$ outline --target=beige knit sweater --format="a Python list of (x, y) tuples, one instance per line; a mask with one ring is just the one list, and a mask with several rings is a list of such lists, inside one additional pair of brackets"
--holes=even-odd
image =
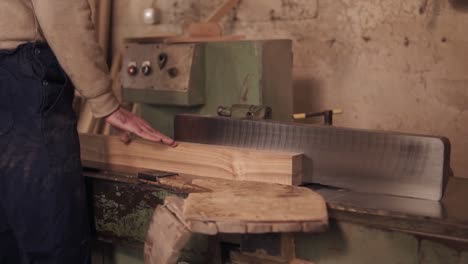
[(108, 115), (118, 108), (118, 101), (112, 93), (108, 68), (96, 38), (94, 26), (91, 20), (91, 11), (87, 0), (0, 0), (0, 49), (15, 49), (19, 44), (38, 40), (47, 42), (56, 55), (60, 63), (82, 96), (89, 100), (93, 113), (97, 117), (102, 117)]

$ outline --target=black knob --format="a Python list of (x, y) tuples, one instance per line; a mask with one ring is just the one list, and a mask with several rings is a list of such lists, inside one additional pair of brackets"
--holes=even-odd
[(173, 67), (174, 68), (170, 68), (168, 71), (169, 76), (172, 78), (174, 78), (178, 76), (179, 72), (179, 70), (177, 68)]
[(168, 59), (168, 55), (165, 53), (161, 53), (158, 57), (158, 65), (161, 70), (166, 66)]
[(151, 66), (149, 65), (144, 65), (141, 70), (143, 74), (143, 75), (147, 76), (151, 74), (152, 70)]

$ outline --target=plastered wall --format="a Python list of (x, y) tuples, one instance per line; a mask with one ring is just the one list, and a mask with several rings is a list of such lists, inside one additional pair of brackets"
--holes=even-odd
[[(249, 38), (289, 38), (294, 40), (294, 74), (295, 110), (300, 111), (312, 111), (330, 108), (342, 108), (346, 113), (335, 119), (336, 125), (359, 128), (402, 131), (445, 136), (452, 141), (452, 167), (456, 176), (468, 178), (468, 66), (468, 1), (463, 0), (242, 0), (238, 9), (223, 21), (223, 27), (226, 33), (244, 34)], [(188, 22), (202, 20), (223, 0), (114, 0), (114, 50), (118, 50), (119, 44), (125, 36), (146, 35), (164, 35), (180, 32)], [(161, 25), (145, 26), (141, 19), (142, 9), (155, 5), (161, 12)]]

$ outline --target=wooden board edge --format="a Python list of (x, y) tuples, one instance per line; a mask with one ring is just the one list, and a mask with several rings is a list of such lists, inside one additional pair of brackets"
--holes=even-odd
[(303, 180), (303, 165), (304, 155), (302, 154), (297, 154), (292, 157), (292, 180), (291, 185), (296, 186), (298, 186), (302, 184)]
[(297, 222), (293, 221), (289, 222), (258, 222), (236, 221), (221, 221), (217, 222), (209, 221), (185, 220), (190, 231), (196, 233), (207, 235), (215, 235), (219, 233), (226, 234), (256, 234), (279, 233), (320, 233), (325, 232), (328, 228), (328, 220), (322, 220), (303, 222)]

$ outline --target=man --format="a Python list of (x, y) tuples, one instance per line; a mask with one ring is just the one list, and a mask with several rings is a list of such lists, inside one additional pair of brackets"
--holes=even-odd
[(95, 117), (102, 118), (115, 127), (135, 134), (143, 138), (173, 146), (177, 145), (174, 141), (151, 128), (148, 123), (121, 108), (110, 89), (110, 81), (103, 54), (95, 39), (95, 32), (90, 18), (91, 14), (87, 0), (0, 0), (0, 263), (16, 264), (21, 263), (50, 263), (61, 264), (86, 263), (89, 258), (89, 238), (85, 196), (81, 171), (78, 136), (76, 130), (76, 116), (72, 109), (74, 86), (90, 104)]

